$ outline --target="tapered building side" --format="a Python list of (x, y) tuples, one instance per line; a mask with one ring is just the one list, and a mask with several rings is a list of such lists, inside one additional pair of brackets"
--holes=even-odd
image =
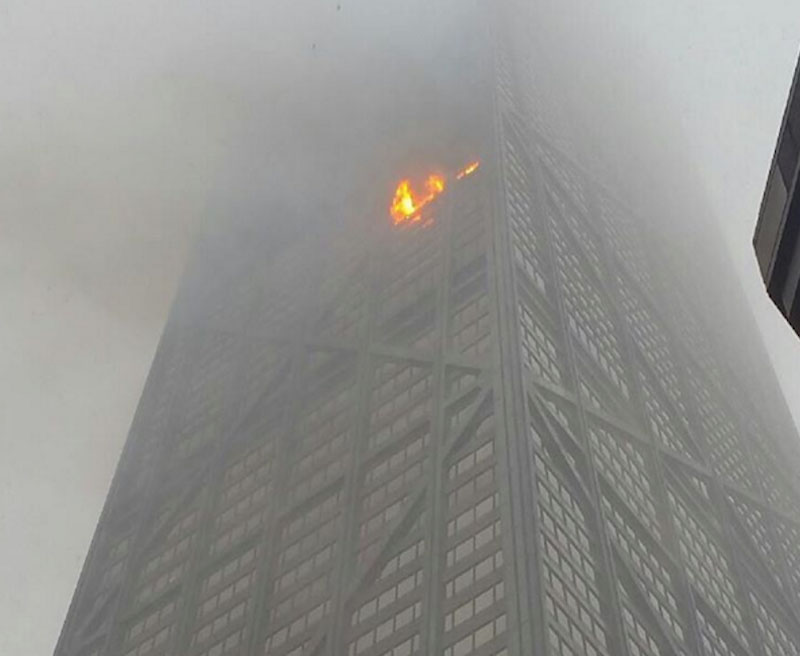
[(797, 436), (750, 396), (734, 357), (706, 329), (705, 307), (670, 266), (663, 241), (609, 189), (592, 181), (548, 128), (542, 94), (531, 83), (523, 47), (497, 23), (475, 76), (492, 91), (482, 95), (485, 129), (476, 145), (481, 167), (425, 207), (419, 220), (393, 226), (384, 210), (358, 239), (331, 239), (324, 251), (305, 241), (225, 275), (187, 280), (162, 338), (58, 645), (57, 656), (317, 656), (701, 655), (800, 654), (800, 499), (796, 488)]

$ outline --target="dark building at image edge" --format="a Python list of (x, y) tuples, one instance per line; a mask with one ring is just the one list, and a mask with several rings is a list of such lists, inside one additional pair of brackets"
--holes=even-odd
[[(421, 220), (394, 228), (386, 211), (375, 212), (372, 229), (328, 241), (324, 251), (304, 241), (270, 258), (256, 256), (232, 268), (202, 266), (187, 277), (161, 340), (57, 647), (56, 656), (529, 656), (595, 656), (772, 655), (800, 653), (800, 496), (796, 487), (797, 437), (790, 424), (761, 409), (736, 364), (743, 353), (730, 352), (708, 327), (707, 305), (665, 254), (664, 239), (577, 164), (551, 128), (553, 115), (541, 104), (551, 99), (530, 78), (536, 58), (521, 26), (498, 21), (476, 67), (485, 128), (475, 146), (482, 166), (426, 207)], [(774, 386), (772, 374), (756, 361), (754, 375)]]
[(798, 90), (798, 78), (800, 74), (800, 61), (798, 61), (773, 158), (753, 240), (759, 267), (770, 298), (795, 331), (800, 335), (800, 191), (798, 187), (798, 164), (800, 160), (800, 94)]

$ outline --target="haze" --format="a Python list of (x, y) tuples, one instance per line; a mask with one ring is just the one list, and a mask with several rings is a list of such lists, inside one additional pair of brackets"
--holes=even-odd
[[(341, 206), (367, 190), (381, 199), (391, 173), (436, 152), (436, 141), (468, 148), (465, 125), (448, 123), (446, 117), (469, 101), (469, 72), (446, 45), (464, 37), (464, 3), (455, 0), (270, 2), (9, 0), (0, 9), (0, 297), (3, 309), (0, 329), (0, 653), (28, 656), (52, 651), (191, 244), (200, 227), (224, 219), (239, 225), (264, 216), (277, 217), (275, 229), (303, 230), (341, 219)], [(800, 4), (792, 0), (677, 2), (611, 0), (596, 6), (576, 1), (533, 0), (551, 44), (551, 70), (578, 105), (584, 91), (592, 113), (576, 119), (576, 136), (596, 137), (607, 154), (619, 145), (618, 178), (642, 162), (679, 177), (664, 180), (659, 195), (686, 192), (686, 179), (714, 212), (795, 417), (800, 421), (800, 343), (771, 306), (758, 277), (750, 240), (800, 40)], [(607, 120), (607, 130), (591, 130), (596, 116)], [(398, 153), (396, 143), (414, 144)]]

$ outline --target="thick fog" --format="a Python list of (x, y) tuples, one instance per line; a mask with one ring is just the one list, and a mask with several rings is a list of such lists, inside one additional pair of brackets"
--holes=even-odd
[[(394, 180), (424, 165), (452, 170), (473, 154), (481, 101), (474, 90), (481, 72), (471, 65), (484, 26), (475, 20), (472, 0), (318, 0), (277, 2), (13, 0), (0, 6), (0, 290), (0, 536), (0, 653), (28, 656), (52, 651), (164, 322), (197, 233), (227, 235), (229, 253), (241, 247), (274, 249), (297, 236), (350, 226), (352, 207), (385, 207)], [(550, 85), (574, 108), (565, 114), (582, 157), (604, 163), (602, 173), (656, 221), (675, 222), (670, 233), (694, 242), (697, 213), (715, 214), (796, 418), (800, 417), (800, 341), (786, 328), (763, 292), (749, 243), (800, 38), (800, 5), (789, 1), (679, 3), (530, 0)], [(259, 240), (248, 240), (253, 225), (260, 226)]]

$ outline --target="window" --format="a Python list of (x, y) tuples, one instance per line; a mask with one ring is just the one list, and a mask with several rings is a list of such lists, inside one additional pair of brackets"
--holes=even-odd
[(502, 614), (479, 627), (478, 629), (457, 641), (453, 644), (447, 646), (443, 651), (443, 656), (466, 656), (506, 632), (506, 615)]

